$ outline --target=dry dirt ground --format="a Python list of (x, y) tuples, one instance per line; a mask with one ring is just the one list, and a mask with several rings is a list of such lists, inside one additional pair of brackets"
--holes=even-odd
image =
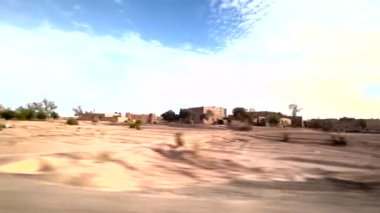
[[(87, 198), (92, 205), (96, 205), (97, 196), (117, 196), (126, 192), (134, 202), (142, 202), (150, 199), (162, 204), (164, 197), (174, 199), (186, 197), (182, 211), (169, 211), (170, 206), (156, 209), (165, 212), (192, 212), (191, 207), (207, 210), (206, 206), (223, 206), (224, 201), (249, 202), (249, 206), (233, 203), (231, 208), (238, 208), (240, 212), (260, 209), (265, 212), (270, 211), (264, 208), (269, 199), (278, 203), (284, 199), (292, 199), (296, 204), (282, 203), (283, 206), (293, 205), (292, 209), (280, 208), (281, 204), (272, 212), (303, 212), (311, 209), (335, 212), (342, 210), (355, 212), (360, 211), (376, 212), (380, 210), (380, 135), (372, 134), (345, 134), (348, 146), (331, 146), (329, 133), (303, 129), (287, 129), (256, 127), (252, 131), (246, 132), (231, 131), (221, 126), (214, 127), (149, 125), (137, 130), (123, 126), (100, 123), (95, 125), (90, 122), (80, 122), (80, 126), (67, 126), (64, 121), (31, 122), (13, 121), (14, 128), (3, 129), (0, 133), (0, 196), (11, 198), (14, 203), (25, 203), (25, 192), (34, 193), (41, 198), (34, 202), (26, 202), (37, 212), (43, 212), (41, 200), (53, 199), (52, 196), (75, 199), (73, 195)], [(9, 200), (1, 198), (0, 207), (10, 212), (24, 212), (22, 208), (17, 208), (9, 204)], [(175, 148), (175, 136), (178, 131), (183, 133), (184, 147)], [(284, 131), (289, 133), (290, 141), (280, 142)], [(142, 195), (159, 196), (159, 198), (135, 198)], [(203, 204), (193, 200), (201, 198), (209, 200)], [(67, 208), (56, 203), (55, 211)], [(103, 208), (99, 202), (99, 212)], [(223, 211), (232, 211), (226, 207)], [(24, 189), (34, 189), (29, 192)], [(260, 201), (265, 202), (256, 205)]]

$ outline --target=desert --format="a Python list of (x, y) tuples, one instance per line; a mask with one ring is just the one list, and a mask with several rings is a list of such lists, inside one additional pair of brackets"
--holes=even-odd
[[(344, 146), (333, 146), (330, 133), (308, 129), (294, 128), (255, 127), (250, 131), (237, 131), (229, 129), (226, 125), (216, 125), (144, 124), (139, 131), (124, 125), (117, 125), (107, 122), (80, 121), (79, 125), (71, 126), (66, 124), (65, 120), (49, 120), (47, 121), (10, 121), (11, 125), (0, 132), (0, 180), (5, 183), (17, 184), (18, 180), (28, 181), (43, 187), (56, 187), (68, 190), (104, 193), (133, 193), (160, 197), (195, 197), (204, 196), (209, 198), (250, 200), (257, 190), (282, 193), (286, 192), (311, 193), (311, 197), (321, 193), (353, 194), (379, 198), (380, 168), (380, 138), (380, 134), (346, 133), (348, 144)], [(180, 132), (183, 145), (178, 147), (176, 143), (176, 135)], [(366, 208), (374, 210), (379, 204), (374, 201)], [(282, 139), (285, 133), (289, 139), (286, 143)], [(334, 196), (336, 200), (344, 200), (348, 198)], [(6, 187), (3, 184), (0, 194)]]

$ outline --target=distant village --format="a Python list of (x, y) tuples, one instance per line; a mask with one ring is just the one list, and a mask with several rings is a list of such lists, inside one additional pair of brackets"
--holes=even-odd
[(281, 127), (308, 128), (319, 129), (327, 131), (346, 132), (380, 133), (380, 119), (358, 119), (345, 117), (338, 119), (319, 119), (303, 120), (302, 116), (296, 115), (297, 111), (297, 108), (293, 108), (292, 115), (288, 116), (278, 112), (246, 110), (240, 107), (234, 108), (231, 115), (227, 115), (227, 109), (222, 107), (210, 106), (202, 106), (191, 108), (181, 109), (178, 115), (172, 109), (164, 113), (160, 116), (155, 115), (154, 113), (144, 114), (134, 114), (128, 112), (124, 114), (117, 112), (109, 114), (105, 113), (96, 113), (92, 112), (76, 113), (78, 120), (86, 120), (91, 121), (95, 120), (100, 121), (106, 121), (115, 123), (139, 121), (146, 124), (155, 124), (172, 122), (173, 123), (195, 124), (216, 125), (223, 125), (230, 124), (237, 121), (246, 123), (253, 126)]

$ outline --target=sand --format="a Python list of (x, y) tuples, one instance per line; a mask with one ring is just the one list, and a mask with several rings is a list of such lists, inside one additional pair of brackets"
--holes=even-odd
[[(92, 190), (109, 191), (140, 191), (156, 189), (172, 189), (203, 185), (210, 186), (237, 180), (258, 181), (304, 182), (311, 179), (333, 178), (354, 181), (380, 182), (380, 152), (380, 135), (346, 134), (350, 145), (343, 147), (330, 146), (328, 133), (302, 129), (256, 128), (250, 132), (237, 132), (222, 128), (189, 128), (155, 125), (143, 126), (140, 131), (123, 126), (118, 126), (101, 123), (94, 125), (89, 122), (81, 122), (79, 126), (68, 126), (63, 121), (33, 122), (13, 121), (14, 128), (4, 130), (0, 132), (0, 174), (28, 175), (37, 181), (45, 183), (87, 188)], [(175, 148), (174, 136), (176, 132), (183, 132), (185, 147)], [(289, 131), (291, 139), (289, 143), (280, 142), (282, 131)]]

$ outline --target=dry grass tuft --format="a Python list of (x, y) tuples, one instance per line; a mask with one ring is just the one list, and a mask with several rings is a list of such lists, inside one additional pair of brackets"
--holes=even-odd
[(345, 136), (341, 134), (331, 134), (331, 143), (332, 141), (331, 145), (334, 146), (346, 146), (347, 144), (347, 140)]
[(52, 164), (45, 160), (41, 160), (40, 162), (40, 166), (39, 171), (44, 172), (49, 172), (55, 170), (54, 166)]
[(246, 122), (236, 121), (234, 121), (230, 123), (229, 128), (233, 130), (240, 131), (251, 131), (252, 129), (252, 125), (250, 123)]
[(282, 132), (282, 136), (281, 141), (284, 142), (289, 142), (290, 140), (290, 134), (288, 132), (284, 132), (283, 134)]
[(101, 162), (111, 161), (112, 159), (111, 153), (107, 152), (103, 152), (99, 153), (96, 157), (96, 159), (100, 161)]
[(183, 134), (182, 132), (179, 132), (175, 133), (175, 139), (176, 147), (181, 147), (185, 145), (185, 142), (183, 138)]

